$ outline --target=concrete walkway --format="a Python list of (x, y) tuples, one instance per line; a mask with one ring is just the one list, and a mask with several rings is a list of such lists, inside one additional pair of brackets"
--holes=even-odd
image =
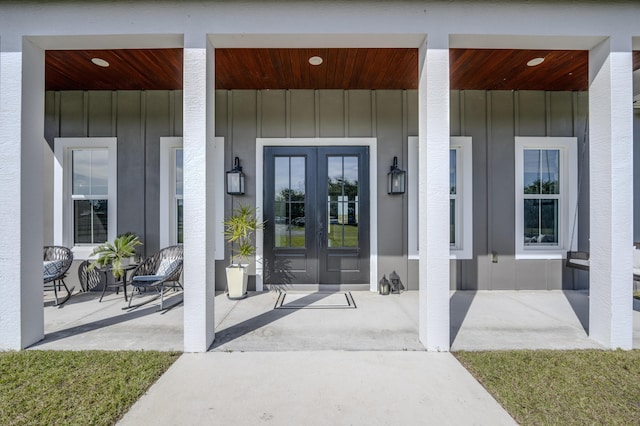
[(405, 352), (346, 352), (342, 351), (290, 352), (216, 352), (183, 355), (132, 408), (121, 421), (119, 425), (256, 425), (260, 424), (283, 425), (510, 425), (516, 424), (506, 412), (449, 353)]

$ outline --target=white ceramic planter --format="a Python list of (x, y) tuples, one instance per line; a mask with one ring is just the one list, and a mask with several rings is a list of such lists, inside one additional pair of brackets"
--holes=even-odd
[(248, 280), (247, 265), (231, 265), (226, 268), (226, 273), (228, 293), (228, 297), (231, 299), (241, 299), (247, 297), (247, 284)]

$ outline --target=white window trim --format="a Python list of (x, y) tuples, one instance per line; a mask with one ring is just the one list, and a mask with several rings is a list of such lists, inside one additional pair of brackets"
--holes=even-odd
[[(458, 166), (457, 174), (458, 212), (457, 224), (458, 236), (458, 247), (450, 249), (450, 259), (464, 260), (473, 258), (473, 165), (472, 138), (467, 136), (452, 136), (450, 140), (450, 148), (458, 150), (457, 162)], [(408, 160), (407, 164), (408, 182), (408, 259), (413, 260), (419, 260), (418, 245), (418, 211), (419, 207), (418, 180), (419, 137), (408, 137)]]
[[(173, 231), (177, 225), (174, 201), (175, 189), (175, 172), (173, 150), (183, 147), (183, 137), (160, 137), (160, 206), (159, 210), (160, 232), (160, 246), (165, 247), (177, 244), (177, 238)], [(223, 218), (224, 214), (224, 190), (216, 191), (215, 198), (214, 222), (215, 234), (220, 237), (215, 239), (215, 260), (224, 260)], [(224, 137), (214, 137), (214, 160), (213, 169), (215, 174), (214, 181), (224, 183)], [(187, 166), (183, 162), (183, 167)]]
[[(577, 199), (577, 138), (573, 137), (515, 137), (515, 231), (516, 259), (565, 259), (567, 250), (575, 250), (578, 241), (571, 242), (571, 233), (574, 225), (577, 233), (578, 226), (577, 218), (574, 218)], [(536, 247), (524, 245), (524, 223), (523, 164), (523, 153), (524, 149), (560, 149), (560, 205), (558, 229), (558, 246), (553, 248), (548, 246)]]
[[(370, 201), (370, 291), (377, 292), (378, 270), (378, 241), (377, 228), (378, 224), (377, 205), (378, 172), (377, 167), (377, 138), (256, 138), (256, 203), (258, 210), (256, 214), (258, 221), (262, 221), (264, 197), (263, 191), (264, 151), (264, 146), (338, 146), (342, 145), (349, 146), (369, 146)], [(256, 291), (263, 291), (263, 268), (264, 250), (263, 243), (264, 239), (263, 230), (258, 230), (256, 234)]]
[(117, 137), (95, 137), (91, 138), (54, 138), (54, 244), (73, 248), (74, 259), (87, 259), (98, 244), (73, 246), (73, 207), (71, 193), (72, 172), (71, 161), (71, 153), (73, 149), (87, 148), (108, 149), (108, 221), (107, 238), (109, 242), (115, 240), (117, 229)]

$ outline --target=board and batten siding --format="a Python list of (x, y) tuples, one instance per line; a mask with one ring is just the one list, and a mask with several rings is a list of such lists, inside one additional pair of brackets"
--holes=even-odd
[(134, 232), (140, 236), (144, 244), (140, 249), (143, 254), (153, 254), (159, 250), (159, 240), (160, 146), (160, 136), (182, 136), (182, 91), (71, 91), (47, 92), (45, 96), (45, 136), (50, 148), (45, 154), (44, 204), (45, 208), (45, 244), (53, 242), (53, 198), (53, 145), (55, 137), (117, 137), (118, 151), (118, 233)]
[(503, 91), (451, 91), (451, 136), (471, 136), (473, 140), (473, 216), (474, 259), (451, 262), (451, 288), (466, 290), (500, 290), (581, 289), (588, 288), (588, 276), (586, 272), (565, 268), (563, 260), (515, 260), (515, 186), (514, 141), (515, 136), (578, 137), (578, 173), (581, 178), (579, 198), (579, 228), (576, 233), (579, 249), (588, 251), (589, 229), (589, 196), (588, 143), (583, 156), (583, 143), (585, 136), (588, 107), (588, 94), (583, 92)]
[[(514, 136), (576, 136), (580, 145), (584, 137), (588, 107), (587, 92), (505, 91), (455, 91), (451, 93), (451, 135), (473, 137), (473, 211), (474, 259), (451, 261), (451, 288), (467, 290), (503, 289), (560, 289), (587, 288), (587, 273), (564, 268), (562, 260), (515, 260)], [(255, 138), (260, 137), (375, 137), (378, 141), (378, 277), (396, 270), (407, 288), (418, 289), (418, 262), (407, 258), (407, 198), (386, 195), (386, 176), (394, 156), (398, 157), (400, 167), (406, 169), (407, 138), (418, 134), (418, 91), (382, 90), (216, 90), (215, 95), (216, 136), (225, 137), (225, 167), (231, 168), (235, 156), (240, 157), (247, 179), (247, 191), (245, 197), (235, 197), (233, 201), (255, 204)], [(55, 137), (114, 136), (118, 138), (118, 232), (133, 231), (144, 237), (146, 254), (159, 250), (159, 140), (161, 136), (182, 136), (182, 91), (65, 91), (45, 93), (45, 136), (51, 146)], [(578, 241), (580, 249), (588, 250), (588, 153), (578, 152), (579, 170), (584, 168), (581, 181)], [(45, 179), (45, 208), (52, 211), (52, 179)], [(224, 290), (224, 261), (217, 261), (217, 290)], [(52, 214), (45, 214), (45, 242), (52, 241)], [(52, 153), (48, 151), (45, 163), (45, 176), (52, 176)], [(225, 197), (225, 214), (232, 210), (231, 197)], [(497, 255), (497, 263), (492, 262), (492, 252)]]
[[(216, 90), (216, 135), (225, 138), (225, 165), (231, 168), (235, 156), (239, 157), (246, 177), (246, 192), (244, 196), (231, 198), (225, 198), (225, 215), (240, 202), (255, 205), (255, 138), (326, 138), (377, 137), (378, 161), (378, 205), (373, 207), (378, 209), (378, 277), (396, 270), (406, 287), (417, 288), (417, 275), (408, 271), (407, 248), (407, 196), (389, 196), (386, 192), (386, 177), (394, 156), (398, 157), (400, 167), (406, 168), (407, 137), (416, 135), (418, 130), (417, 91), (384, 90)], [(218, 261), (216, 269), (216, 283), (225, 283), (224, 272), (225, 261)], [(254, 277), (250, 277), (249, 289), (255, 288)]]

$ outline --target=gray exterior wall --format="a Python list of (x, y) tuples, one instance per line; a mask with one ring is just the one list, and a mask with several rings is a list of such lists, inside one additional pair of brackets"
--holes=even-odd
[[(528, 91), (451, 91), (451, 135), (473, 137), (473, 206), (474, 260), (451, 261), (451, 288), (470, 290), (501, 289), (560, 289), (587, 288), (587, 273), (564, 268), (561, 260), (515, 260), (514, 173), (514, 136), (577, 136), (581, 145), (584, 137), (588, 100), (587, 93)], [(407, 137), (417, 135), (418, 123), (417, 91), (314, 90), (217, 90), (216, 95), (216, 136), (225, 137), (225, 165), (231, 166), (233, 157), (240, 156), (247, 181), (246, 195), (242, 197), (225, 197), (225, 213), (230, 212), (233, 202), (255, 203), (255, 138), (260, 137), (376, 137), (378, 141), (378, 277), (396, 270), (408, 289), (418, 289), (418, 262), (407, 260), (407, 196), (391, 197), (386, 194), (386, 176), (393, 157), (398, 156), (400, 167), (406, 168)], [(145, 243), (143, 251), (151, 254), (159, 249), (159, 140), (161, 136), (182, 136), (182, 91), (90, 91), (86, 92), (47, 92), (46, 97), (46, 139), (52, 147), (54, 137), (114, 136), (118, 138), (118, 232), (132, 231), (141, 235)], [(588, 151), (583, 155), (579, 149), (579, 170), (584, 168), (581, 181), (578, 242), (581, 249), (588, 250)], [(217, 261), (216, 280), (219, 291), (225, 287), (224, 267), (227, 261)], [(52, 211), (52, 182), (49, 178), (45, 184), (45, 206)], [(45, 222), (45, 242), (52, 241), (52, 224)], [(636, 214), (635, 239), (640, 241), (640, 223)], [(640, 126), (640, 113), (634, 114), (636, 129)], [(490, 255), (495, 252), (499, 259), (493, 264)], [(640, 173), (636, 172), (635, 181), (640, 180)], [(53, 214), (44, 214), (49, 222)]]
[[(216, 135), (225, 137), (225, 164), (231, 167), (233, 157), (238, 156), (241, 160), (246, 178), (246, 192), (243, 197), (225, 198), (225, 214), (229, 213), (235, 203), (255, 204), (255, 165), (255, 139), (274, 137), (282, 138), (325, 137), (376, 137), (378, 142), (378, 241), (378, 277), (396, 270), (404, 284), (417, 288), (417, 276), (409, 276), (407, 256), (407, 196), (389, 196), (386, 192), (386, 176), (394, 156), (398, 157), (400, 167), (406, 169), (407, 137), (417, 135), (417, 91), (381, 90), (377, 91), (365, 90), (262, 90), (217, 90), (216, 95)], [(216, 280), (218, 289), (224, 289), (224, 271), (225, 261), (218, 261), (216, 267)], [(255, 282), (251, 276), (249, 283), (249, 289), (255, 288)]]
[[(182, 136), (182, 91), (62, 91), (58, 92), (47, 92), (45, 96), (45, 137), (52, 150), (55, 137), (117, 137), (118, 151), (118, 233), (131, 231), (137, 233), (145, 244), (138, 250), (143, 254), (152, 254), (159, 250), (159, 198), (160, 136)], [(52, 153), (48, 152), (46, 168), (44, 185), (46, 217), (44, 243), (51, 244), (53, 240), (53, 210)]]
[[(588, 149), (582, 154), (588, 108), (588, 97), (586, 92), (502, 91), (451, 91), (451, 135), (456, 136), (471, 136), (473, 140), (473, 217), (474, 259), (451, 262), (451, 288), (470, 290), (565, 289), (588, 288), (588, 276), (584, 272), (565, 268), (563, 260), (515, 260), (515, 193), (514, 136), (573, 136), (578, 138), (578, 175), (583, 169), (579, 199), (579, 229), (576, 233), (579, 249), (588, 251), (589, 220), (588, 213), (589, 178), (588, 173)], [(492, 253), (497, 255), (497, 263), (492, 262)]]

